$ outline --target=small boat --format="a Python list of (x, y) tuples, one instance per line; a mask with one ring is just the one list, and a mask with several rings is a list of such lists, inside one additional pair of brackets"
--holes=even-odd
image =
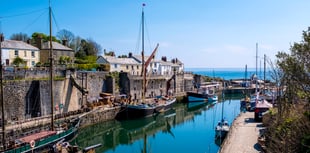
[(190, 91), (186, 93), (187, 95), (188, 102), (199, 102), (203, 101), (206, 102), (210, 102), (217, 101), (218, 100), (218, 96), (215, 94), (213, 90), (209, 90), (209, 89), (202, 87), (204, 88), (199, 88), (197, 92)]
[(218, 139), (222, 139), (225, 138), (228, 132), (229, 132), (229, 128), (230, 128), (227, 120), (223, 119), (220, 121), (219, 121), (217, 125), (215, 130), (216, 132), (216, 136), (214, 136)]
[(95, 153), (95, 149), (102, 146), (102, 144), (101, 143), (93, 145), (83, 148), (80, 147), (76, 145), (72, 145), (68, 142), (63, 140), (60, 140), (60, 141), (56, 143), (53, 147), (53, 151), (56, 153)]
[(176, 98), (174, 97), (162, 96), (160, 100), (156, 101), (158, 104), (156, 105), (156, 109), (155, 109), (158, 113), (167, 111), (171, 109), (173, 105), (176, 101)]
[[(222, 112), (221, 117), (222, 119), (220, 120), (215, 128), (215, 135), (216, 139), (222, 139), (220, 140), (224, 139), (229, 131), (230, 127), (227, 120), (223, 117), (224, 111), (224, 101), (222, 103)], [(224, 96), (224, 91), (222, 91), (222, 96), (224, 100), (225, 95)], [(225, 86), (224, 89), (222, 90), (225, 90)]]
[(67, 124), (61, 128), (58, 128), (58, 130), (51, 130), (43, 131), (26, 136), (16, 139), (14, 143), (5, 150), (4, 153), (25, 153), (29, 152), (45, 150), (52, 145), (56, 143), (61, 140), (69, 140), (73, 138), (76, 134), (78, 130), (80, 119), (78, 118), (71, 121)]

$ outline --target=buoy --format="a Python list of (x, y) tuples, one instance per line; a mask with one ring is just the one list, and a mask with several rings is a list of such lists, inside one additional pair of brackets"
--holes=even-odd
[(30, 147), (33, 148), (35, 147), (35, 142), (36, 141), (32, 140), (30, 142)]

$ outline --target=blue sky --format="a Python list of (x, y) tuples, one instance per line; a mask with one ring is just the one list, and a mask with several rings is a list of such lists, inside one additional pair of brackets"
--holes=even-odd
[[(149, 55), (157, 43), (159, 43), (159, 49), (157, 55), (158, 60), (161, 56), (167, 56), (168, 59), (175, 58), (179, 59), (184, 63), (186, 68), (242, 68), (246, 64), (250, 67), (255, 67), (256, 42), (258, 45), (258, 54), (262, 58), (265, 53), (270, 59), (275, 60), (275, 54), (279, 51), (284, 51), (288, 52), (291, 44), (295, 42), (300, 42), (302, 37), (302, 31), (307, 29), (310, 24), (310, 0), (304, 0), (293, 1), (289, 0), (147, 0), (143, 1), (139, 0), (51, 0), (52, 8), (54, 16), (53, 27), (53, 35), (56, 35), (59, 30), (66, 29), (83, 38), (91, 38), (101, 45), (103, 49), (112, 50), (118, 55), (128, 54), (129, 51), (139, 55), (141, 51), (141, 43), (139, 39), (142, 6), (142, 2), (146, 4), (144, 9), (146, 22), (145, 39), (145, 53)], [(48, 18), (48, 0), (0, 0), (0, 18), (1, 24), (0, 29), (4, 34), (7, 40), (12, 34), (22, 32), (30, 35), (35, 32), (49, 33)], [(258, 65), (264, 62), (259, 57)]]

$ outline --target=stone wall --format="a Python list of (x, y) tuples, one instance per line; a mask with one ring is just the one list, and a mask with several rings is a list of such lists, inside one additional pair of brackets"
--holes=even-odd
[[(51, 114), (50, 89), (50, 82), (47, 80), (26, 80), (20, 81), (14, 80), (4, 80), (4, 107), (5, 119), (7, 122), (20, 121), (33, 117), (44, 116)], [(66, 77), (62, 80), (54, 81), (54, 92), (53, 90), (54, 98), (54, 113), (57, 114), (63, 113), (76, 110), (82, 107), (83, 103), (85, 104), (87, 99), (98, 98), (100, 92), (105, 92), (106, 89), (105, 84), (105, 77), (107, 73), (103, 72), (86, 72), (86, 78), (81, 78), (81, 72), (73, 73), (67, 73)], [(70, 74), (74, 75), (76, 82), (81, 86), (83, 82), (85, 89), (86, 87), (89, 93), (85, 96), (83, 96), (81, 92), (77, 88), (72, 85), (70, 78)], [(81, 100), (85, 97), (84, 102)]]
[(83, 127), (97, 123), (104, 121), (110, 120), (115, 118), (116, 114), (119, 112), (120, 108), (121, 107), (109, 108), (99, 107), (89, 112), (81, 117), (81, 127)]

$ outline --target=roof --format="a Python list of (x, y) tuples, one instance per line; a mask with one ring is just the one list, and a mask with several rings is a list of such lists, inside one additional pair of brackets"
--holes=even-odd
[[(74, 51), (72, 49), (57, 42), (52, 42), (53, 49), (57, 50), (61, 50)], [(44, 42), (42, 45), (42, 49), (50, 49), (50, 42), (48, 41), (49, 42)]]
[[(133, 58), (140, 63), (142, 63), (142, 55), (133, 55), (132, 58)], [(144, 61), (146, 61), (149, 57), (150, 56), (144, 56)]]
[(272, 108), (272, 104), (271, 104), (265, 100), (261, 100), (263, 101), (258, 101), (256, 104), (256, 108)]
[(31, 50), (38, 50), (36, 51), (40, 50), (38, 48), (26, 43), (22, 41), (10, 40), (5, 40), (1, 43), (1, 47), (4, 49), (16, 49)]
[(135, 59), (131, 58), (118, 58), (114, 56), (102, 56), (103, 58), (107, 60), (110, 64), (128, 64), (137, 65), (139, 64)]
[(175, 65), (171, 62), (164, 61), (160, 60), (161, 61), (157, 61), (162, 65), (165, 65), (171, 66)]

